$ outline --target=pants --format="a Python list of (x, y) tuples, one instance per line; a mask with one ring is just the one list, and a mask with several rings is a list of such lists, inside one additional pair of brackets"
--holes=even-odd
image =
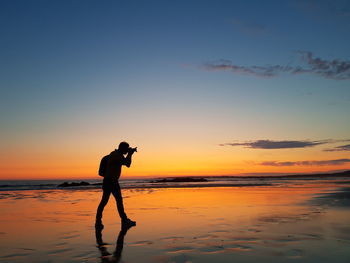
[(127, 219), (127, 217), (125, 213), (123, 204), (123, 200), (120, 187), (118, 181), (106, 181), (104, 178), (103, 183), (103, 187), (102, 185), (103, 193), (102, 198), (99, 205), (97, 209), (96, 217), (96, 221), (101, 221), (104, 208), (108, 202), (111, 193), (112, 193), (116, 201), (118, 211), (121, 219), (123, 220)]

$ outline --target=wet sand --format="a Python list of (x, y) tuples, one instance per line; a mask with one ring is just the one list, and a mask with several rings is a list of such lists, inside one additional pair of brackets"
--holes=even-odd
[(101, 233), (95, 233), (94, 222), (95, 211), (101, 196), (100, 190), (36, 190), (30, 191), (0, 192), (1, 223), (0, 230), (0, 262), (156, 262), (163, 263), (216, 262), (350, 262), (350, 212), (349, 201), (350, 183), (320, 183), (316, 182), (290, 185), (242, 187), (227, 187), (159, 189), (133, 189), (123, 190), (125, 207), (129, 216), (137, 222), (137, 226), (125, 231), (121, 227), (112, 196), (105, 210), (103, 219), (105, 227)]

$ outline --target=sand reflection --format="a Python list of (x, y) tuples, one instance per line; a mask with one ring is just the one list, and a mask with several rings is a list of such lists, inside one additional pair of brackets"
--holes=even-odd
[(101, 262), (108, 262), (117, 263), (121, 260), (124, 243), (124, 239), (127, 232), (132, 226), (129, 226), (121, 225), (121, 228), (117, 238), (116, 245), (115, 249), (113, 253), (108, 252), (107, 246), (105, 246), (109, 244), (103, 242), (102, 231), (104, 231), (100, 228), (95, 228), (95, 234), (97, 246), (101, 254)]
[(111, 201), (106, 208), (104, 216), (105, 230), (95, 232), (94, 223), (95, 210), (99, 202), (100, 194), (98, 190), (24, 191), (20, 193), (3, 193), (0, 206), (2, 212), (0, 230), (1, 243), (0, 250), (0, 260), (7, 262), (115, 262), (233, 262), (276, 262), (298, 260), (305, 262), (326, 262), (331, 258), (333, 262), (346, 262), (350, 257), (349, 249), (350, 239), (349, 207), (346, 199), (348, 186), (341, 184), (320, 184), (314, 183), (274, 187), (266, 186), (262, 187), (188, 188), (145, 190), (124, 190), (125, 204), (131, 217), (138, 221), (138, 226), (129, 231), (121, 227), (115, 204)]

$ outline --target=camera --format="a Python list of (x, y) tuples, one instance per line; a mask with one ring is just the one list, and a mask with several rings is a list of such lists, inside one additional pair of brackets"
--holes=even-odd
[(130, 147), (129, 146), (129, 151), (136, 152), (137, 152), (137, 147), (134, 148)]

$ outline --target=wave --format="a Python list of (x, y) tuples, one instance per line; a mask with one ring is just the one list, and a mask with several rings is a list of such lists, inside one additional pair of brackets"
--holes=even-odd
[[(328, 181), (336, 179), (337, 183), (341, 182), (346, 183), (350, 183), (350, 173), (336, 173), (338, 174), (307, 175), (267, 176), (205, 176), (183, 177), (152, 178), (146, 179), (122, 179), (119, 181), (122, 188), (126, 189), (147, 188), (177, 188), (200, 187), (224, 187), (269, 186), (277, 186), (283, 184), (297, 184), (305, 181), (330, 182)], [(4, 180), (0, 181), (0, 191), (42, 190), (47, 190), (68, 189), (72, 190), (95, 189), (101, 188), (102, 183), (102, 179), (89, 179), (82, 181), (50, 180), (25, 180), (21, 181), (17, 180)]]

